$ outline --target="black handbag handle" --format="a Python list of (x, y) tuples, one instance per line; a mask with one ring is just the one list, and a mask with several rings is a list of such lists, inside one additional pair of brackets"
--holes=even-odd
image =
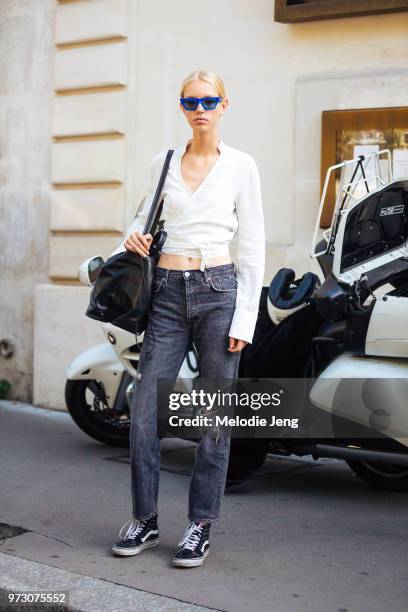
[(150, 211), (143, 231), (143, 235), (149, 233), (153, 236), (160, 217), (163, 205), (163, 201), (159, 202), (159, 201), (164, 184), (167, 174), (171, 158), (174, 152), (175, 151), (170, 149), (167, 153), (157, 188), (154, 197)]

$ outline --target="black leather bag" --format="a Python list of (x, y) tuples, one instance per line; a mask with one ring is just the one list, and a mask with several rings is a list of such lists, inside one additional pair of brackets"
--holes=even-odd
[(141, 334), (146, 329), (151, 300), (155, 266), (166, 238), (166, 232), (162, 229), (155, 233), (163, 207), (163, 199), (159, 202), (171, 158), (174, 150), (168, 150), (160, 178), (143, 232), (143, 234), (150, 233), (153, 237), (149, 252), (146, 257), (130, 251), (118, 253), (108, 258), (101, 267), (90, 295), (90, 302), (86, 311), (86, 316), (101, 322), (106, 322), (137, 335)]

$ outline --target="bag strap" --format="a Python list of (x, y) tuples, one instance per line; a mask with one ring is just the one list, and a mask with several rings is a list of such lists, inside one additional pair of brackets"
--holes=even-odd
[(167, 153), (159, 181), (149, 213), (143, 232), (143, 234), (150, 233), (153, 237), (163, 206), (163, 200), (159, 201), (162, 191), (167, 174), (171, 158), (174, 152), (175, 151), (170, 149)]
[(154, 220), (150, 231), (151, 235), (154, 236), (156, 232), (156, 229), (159, 223), (163, 207), (163, 198), (161, 201)]

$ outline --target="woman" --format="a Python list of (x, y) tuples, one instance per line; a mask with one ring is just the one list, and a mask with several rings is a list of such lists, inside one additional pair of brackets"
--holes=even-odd
[[(221, 377), (236, 380), (241, 351), (253, 338), (264, 274), (265, 247), (264, 226), (259, 175), (255, 161), (250, 155), (226, 144), (218, 136), (218, 125), (229, 104), (222, 81), (218, 75), (199, 70), (189, 75), (181, 85), (180, 106), (193, 132), (192, 138), (185, 146), (175, 149), (163, 189), (163, 212), (167, 237), (155, 269), (152, 303), (138, 366), (138, 374), (132, 396), (130, 445), (133, 518), (123, 525), (119, 533), (120, 539), (111, 549), (116, 555), (135, 555), (158, 544), (157, 505), (160, 468), (160, 440), (157, 436), (157, 400), (156, 377), (177, 378), (191, 337), (198, 351), (200, 376), (214, 379)], [(209, 551), (209, 533), (211, 522), (219, 522), (220, 506), (225, 484), (230, 450), (230, 436), (212, 437), (205, 435), (198, 444), (189, 492), (188, 525), (172, 560), (175, 567), (194, 567), (203, 563)], [(142, 233), (168, 149), (157, 154), (152, 160), (150, 193), (130, 229), (131, 233), (113, 254), (125, 249), (143, 255), (148, 255), (153, 236)], [(230, 258), (228, 244), (236, 235), (238, 269)], [(121, 534), (130, 521), (126, 534)]]

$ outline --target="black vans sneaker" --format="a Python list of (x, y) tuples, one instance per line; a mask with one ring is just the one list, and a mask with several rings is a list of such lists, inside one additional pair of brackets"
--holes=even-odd
[[(112, 547), (112, 552), (118, 555), (125, 556), (129, 556), (136, 555), (148, 548), (156, 546), (159, 541), (159, 534), (157, 522), (157, 514), (149, 519), (141, 520), (133, 518), (126, 522), (119, 531), (120, 540)], [(122, 538), (122, 532), (129, 522), (131, 523), (124, 536)]]
[(196, 521), (198, 522), (190, 522), (188, 527), (182, 538), (178, 543), (178, 548), (173, 558), (173, 565), (177, 567), (194, 567), (203, 564), (205, 559), (209, 553), (210, 544), (209, 539), (210, 523), (203, 523)]

